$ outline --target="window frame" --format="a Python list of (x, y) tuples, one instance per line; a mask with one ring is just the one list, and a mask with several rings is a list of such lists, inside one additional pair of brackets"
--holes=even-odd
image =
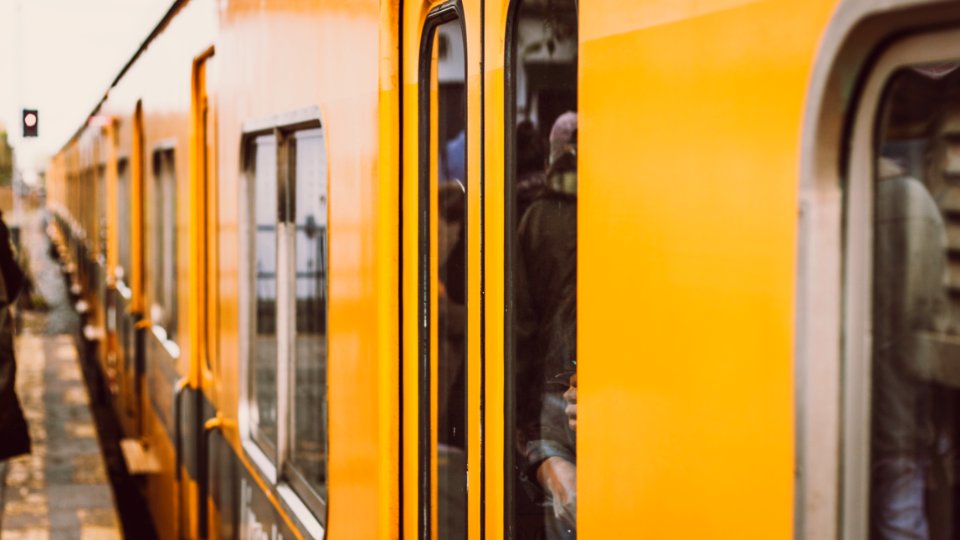
[[(150, 244), (159, 239), (158, 245), (150, 249), (155, 250), (156, 265), (159, 272), (151, 272), (151, 288), (149, 296), (150, 303), (148, 311), (149, 318), (153, 317), (155, 308), (160, 308), (161, 320), (153, 320), (154, 332), (174, 358), (180, 355), (172, 353), (180, 350), (177, 345), (179, 318), (178, 252), (179, 248), (177, 225), (178, 221), (177, 187), (178, 182), (176, 167), (177, 151), (175, 139), (162, 141), (154, 146), (151, 153), (151, 162), (152, 188), (157, 191), (152, 197), (150, 222), (154, 223), (157, 230), (151, 232)], [(156, 333), (157, 326), (163, 331)], [(168, 246), (171, 252), (168, 257)]]
[[(122, 283), (126, 289), (126, 280), (129, 279), (132, 254), (131, 240), (132, 234), (131, 219), (132, 215), (131, 204), (131, 178), (129, 161), (127, 157), (119, 157), (117, 161), (117, 191), (118, 203), (116, 207), (116, 214), (112, 217), (115, 219), (117, 234), (117, 261), (113, 276), (117, 283)], [(123, 270), (117, 272), (117, 267)]]
[[(326, 160), (326, 210), (329, 216), (330, 200), (330, 174), (327, 132), (318, 107), (314, 106), (244, 123), (241, 129), (241, 177), (243, 184), (240, 200), (241, 231), (240, 300), (240, 336), (241, 342), (239, 424), (242, 447), (257, 470), (275, 492), (285, 509), (293, 513), (310, 534), (320, 539), (325, 534), (328, 493), (320, 495), (312, 487), (298, 468), (293, 465), (291, 447), (293, 427), (290, 423), (294, 394), (290, 383), (295, 379), (296, 359), (296, 281), (288, 279), (296, 273), (296, 236), (291, 193), (295, 198), (296, 178), (295, 164), (290, 162), (289, 144), (296, 144), (296, 132), (314, 129), (323, 130), (323, 150)], [(276, 301), (277, 331), (276, 369), (277, 444), (272, 457), (261, 445), (254, 433), (251, 412), (256, 405), (250, 384), (254, 358), (252, 353), (255, 340), (255, 251), (256, 218), (252, 199), (256, 180), (256, 138), (273, 134), (276, 147), (276, 249), (277, 297)], [(329, 323), (329, 224), (324, 230), (326, 268), (324, 317)], [(330, 365), (329, 346), (323, 363)], [(329, 448), (329, 431), (324, 444)], [(325, 388), (325, 399), (329, 400), (328, 392)], [(329, 453), (326, 466), (329, 472)], [(328, 476), (324, 485), (330, 485)], [(329, 345), (329, 332), (325, 338)]]
[[(433, 485), (433, 441), (435, 434), (432, 426), (434, 397), (431, 375), (434, 357), (432, 353), (433, 311), (432, 301), (435, 285), (432, 281), (431, 256), (432, 248), (431, 209), (432, 131), (433, 45), (443, 24), (456, 21), (460, 28), (464, 50), (464, 66), (465, 148), (469, 148), (469, 128), (467, 70), (467, 41), (465, 17), (462, 4), (457, 0), (451, 0), (431, 10), (423, 23), (419, 42), (417, 79), (418, 83), (417, 104), (418, 109), (417, 132), (418, 163), (417, 170), (417, 236), (418, 240), (417, 257), (417, 401), (417, 450), (418, 534), (424, 540), (430, 540), (434, 530), (436, 513)], [(469, 439), (464, 451), (465, 463), (470, 464)], [(469, 246), (469, 228), (465, 219), (465, 241)], [(466, 426), (470, 425), (469, 406), (465, 411)], [(469, 330), (465, 329), (464, 341), (469, 344)], [(469, 255), (464, 273), (469, 273)], [(464, 164), (468, 168), (468, 157), (465, 151)], [(469, 521), (469, 502), (466, 513)]]
[(866, 538), (869, 531), (870, 451), (872, 364), (872, 311), (874, 268), (873, 229), (877, 126), (889, 81), (900, 69), (920, 64), (960, 60), (960, 27), (949, 30), (931, 31), (906, 37), (893, 43), (879, 54), (877, 61), (866, 74), (847, 139), (850, 151), (846, 165), (840, 169), (846, 172), (844, 190), (843, 219), (846, 226), (841, 235), (843, 246), (841, 260), (843, 265), (841, 387), (841, 447), (839, 483), (840, 529), (843, 538)]
[[(515, 469), (518, 465), (515, 431), (517, 424), (516, 412), (518, 407), (517, 363), (516, 354), (517, 342), (514, 329), (517, 321), (515, 270), (518, 235), (517, 227), (522, 216), (518, 214), (517, 179), (518, 154), (517, 150), (518, 96), (521, 90), (529, 91), (528, 87), (521, 89), (520, 71), (523, 67), (523, 59), (518, 49), (522, 10), (525, 0), (509, 0), (504, 26), (503, 127), (503, 221), (503, 343), (503, 462), (502, 477), (503, 481), (502, 514), (503, 538), (510, 539), (517, 537), (514, 527), (514, 511), (518, 494), (522, 497), (523, 487), (516, 482)], [(580, 57), (581, 47), (578, 41), (576, 54), (577, 113), (580, 109), (579, 104)], [(574, 2), (577, 12), (579, 33), (579, 3)], [(531, 103), (527, 101), (528, 115)], [(545, 149), (549, 157), (549, 146)]]

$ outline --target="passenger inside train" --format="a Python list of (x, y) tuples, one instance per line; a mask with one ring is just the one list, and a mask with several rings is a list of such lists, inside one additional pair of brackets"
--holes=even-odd
[(433, 75), (437, 82), (437, 152), (435, 193), (437, 208), (436, 272), (437, 276), (437, 426), (436, 441), (437, 447), (438, 533), (441, 538), (466, 538), (467, 492), (466, 428), (467, 424), (466, 393), (467, 286), (466, 205), (468, 184), (466, 154), (465, 52), (459, 20), (451, 20), (437, 26), (433, 46), (437, 60)]
[(960, 319), (956, 251), (960, 188), (954, 179), (960, 170), (960, 109), (956, 105), (960, 92), (960, 72), (957, 64), (903, 69), (892, 78), (882, 112), (874, 205), (874, 276), (873, 321), (874, 333), (870, 487), (870, 519), (871, 539), (919, 539), (954, 538), (960, 531), (960, 488), (957, 419), (960, 382), (956, 365), (960, 360)]
[(515, 131), (513, 169), (508, 180), (508, 223), (516, 224), (506, 239), (511, 260), (508, 264), (508, 323), (508, 370), (513, 380), (512, 431), (508, 431), (508, 452), (512, 452), (514, 478), (507, 480), (510, 530), (515, 538), (567, 539), (576, 537), (577, 509), (576, 463), (577, 281), (577, 13), (575, 1), (546, 3), (529, 0), (518, 5), (513, 47), (520, 64), (516, 66), (514, 96)]

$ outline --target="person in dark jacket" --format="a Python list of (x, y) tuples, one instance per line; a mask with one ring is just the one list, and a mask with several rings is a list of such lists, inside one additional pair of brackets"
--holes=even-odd
[(14, 256), (9, 230), (0, 215), (0, 283), (0, 461), (30, 452), (30, 441), (26, 421), (15, 391), (16, 366), (14, 352), (14, 322), (10, 307), (23, 288), (25, 277)]
[(524, 120), (517, 125), (516, 132), (516, 172), (515, 199), (516, 209), (514, 226), (516, 227), (530, 205), (537, 197), (543, 193), (547, 183), (546, 169), (547, 159), (546, 149), (539, 130), (530, 120)]
[(574, 111), (560, 116), (551, 128), (549, 165), (545, 184), (529, 204), (519, 223), (515, 256), (517, 367), (518, 386), (525, 389), (525, 399), (521, 400), (517, 411), (522, 474), (535, 482), (543, 492), (543, 501), (548, 507), (543, 524), (545, 537), (549, 540), (564, 540), (576, 537), (576, 437), (575, 428), (577, 208), (577, 116)]

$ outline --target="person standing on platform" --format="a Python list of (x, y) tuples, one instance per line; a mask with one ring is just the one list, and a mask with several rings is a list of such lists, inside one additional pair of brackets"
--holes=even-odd
[(23, 288), (25, 281), (25, 277), (15, 258), (9, 231), (0, 214), (0, 282), (0, 460), (5, 460), (30, 452), (30, 441), (27, 425), (15, 389), (16, 364), (14, 350), (14, 324), (13, 315), (10, 308)]

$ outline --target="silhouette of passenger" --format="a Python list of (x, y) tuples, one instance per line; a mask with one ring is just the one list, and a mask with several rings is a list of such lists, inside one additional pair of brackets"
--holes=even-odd
[[(527, 398), (518, 404), (518, 447), (525, 475), (542, 489), (544, 501), (549, 507), (544, 518), (545, 535), (551, 539), (573, 538), (576, 534), (576, 452), (574, 422), (567, 414), (569, 410), (575, 419), (575, 398), (576, 348), (577, 171), (576, 150), (577, 114), (569, 111), (559, 117), (551, 130), (549, 167), (545, 186), (530, 203), (520, 221), (517, 235), (515, 279), (516, 301), (517, 379)], [(572, 403), (564, 400), (565, 393), (571, 399)]]
[(466, 326), (465, 221), (466, 199), (463, 185), (458, 181), (440, 183), (438, 191), (438, 243), (437, 248), (439, 283), (437, 298), (438, 343), (437, 382), (438, 391), (437, 484), (439, 503), (438, 514), (440, 538), (464, 538), (466, 534), (466, 485), (463, 479), (466, 468), (466, 408), (465, 404), (466, 386)]
[(930, 488), (931, 467), (937, 458), (938, 432), (934, 420), (932, 382), (936, 381), (948, 350), (944, 338), (950, 318), (947, 288), (946, 229), (934, 196), (922, 182), (907, 175), (890, 159), (880, 158), (875, 198), (875, 269), (872, 416), (871, 447), (871, 537), (877, 539), (931, 539), (927, 495)]
[(518, 222), (534, 199), (546, 186), (546, 152), (539, 129), (529, 119), (519, 123), (516, 130), (516, 144), (517, 148), (516, 179), (516, 211), (515, 215)]

